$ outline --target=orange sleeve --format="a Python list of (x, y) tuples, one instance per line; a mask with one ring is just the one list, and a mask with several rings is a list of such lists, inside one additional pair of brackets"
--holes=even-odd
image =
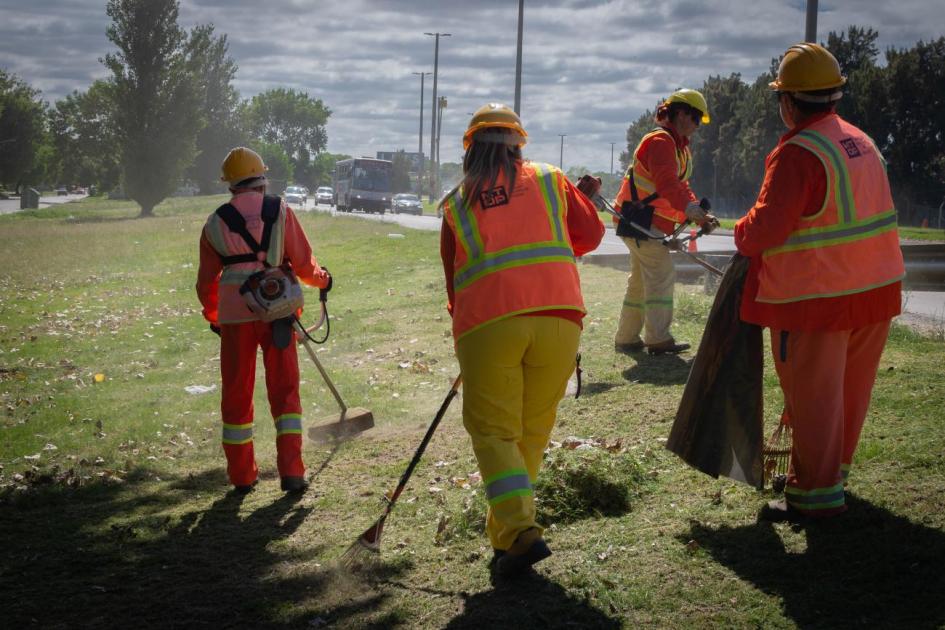
[(456, 245), (455, 237), (446, 220), (443, 220), (441, 225), (440, 252), (445, 279), (448, 300), (447, 301), (447, 311), (452, 315), (454, 300), (454, 287), (453, 283), (455, 250)]
[(283, 205), (286, 214), (285, 225), (284, 247), (285, 255), (289, 260), (296, 275), (305, 284), (319, 288), (325, 288), (328, 284), (328, 275), (319, 265), (313, 255), (311, 246), (306, 235), (295, 214), (289, 206)]
[(213, 248), (206, 236), (202, 231), (199, 244), (199, 264), (196, 287), (197, 296), (202, 306), (202, 316), (213, 325), (218, 325), (218, 304), (219, 300), (218, 291), (220, 277), (223, 267), (219, 253)]
[(659, 196), (669, 202), (675, 212), (675, 216), (665, 218), (672, 218), (677, 224), (686, 221), (685, 209), (689, 202), (697, 200), (687, 182), (679, 179), (675, 140), (667, 134), (661, 134), (652, 135), (641, 147), (637, 154), (643, 165), (653, 176), (653, 182)]
[(593, 203), (565, 177), (567, 212), (567, 228), (575, 256), (581, 256), (597, 248), (603, 238), (605, 227)]
[(796, 227), (800, 217), (812, 215), (820, 211), (826, 194), (826, 174), (823, 166), (815, 155), (801, 147), (789, 144), (779, 147), (768, 156), (764, 178), (757, 200), (749, 212), (736, 223), (734, 233), (735, 245), (740, 253), (747, 256), (760, 256), (765, 250), (781, 245)]

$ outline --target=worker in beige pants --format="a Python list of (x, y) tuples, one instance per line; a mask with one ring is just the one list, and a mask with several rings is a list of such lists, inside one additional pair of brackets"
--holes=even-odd
[(630, 253), (630, 272), (615, 340), (617, 344), (631, 346), (655, 345), (673, 339), (669, 331), (673, 315), (673, 294), (675, 279), (675, 271), (669, 249), (660, 241), (622, 237)]

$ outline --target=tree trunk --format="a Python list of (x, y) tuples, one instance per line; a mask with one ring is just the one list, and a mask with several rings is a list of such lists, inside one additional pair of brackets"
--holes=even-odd
[(153, 210), (154, 208), (154, 204), (147, 205), (138, 203), (141, 209), (138, 218), (149, 218), (154, 216)]

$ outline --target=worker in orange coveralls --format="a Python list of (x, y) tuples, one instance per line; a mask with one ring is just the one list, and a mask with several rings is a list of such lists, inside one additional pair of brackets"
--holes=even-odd
[[(551, 554), (535, 519), (534, 483), (575, 361), (585, 311), (575, 257), (597, 248), (605, 229), (592, 202), (554, 166), (522, 160), (521, 147), (528, 137), (516, 113), (505, 105), (490, 103), (475, 111), (464, 137), (464, 179), (442, 202), (441, 250), (457, 357), (463, 377), (463, 417), (480, 469), (488, 502), (487, 532), (495, 552), (492, 567), (499, 575), (511, 576), (522, 573)], [(587, 177), (589, 197), (596, 195), (600, 182)]]
[(787, 49), (771, 88), (777, 92), (781, 118), (789, 130), (766, 159), (766, 174), (756, 204), (735, 226), (735, 243), (740, 253), (752, 257), (741, 306), (742, 320), (771, 328), (771, 345), (784, 399), (784, 420), (792, 427), (794, 440), (784, 500), (769, 502), (760, 513), (761, 519), (795, 521), (836, 515), (846, 510), (844, 487), (868, 408), (880, 358), (892, 319), (900, 313), (904, 266), (898, 239), (896, 214), (881, 153), (865, 133), (834, 113), (845, 79), (833, 54), (817, 44), (802, 43)]
[[(715, 219), (706, 212), (708, 201), (699, 202), (687, 183), (692, 173), (692, 159), (688, 141), (702, 124), (711, 122), (707, 105), (702, 93), (691, 89), (679, 89), (659, 106), (656, 115), (657, 127), (643, 137), (636, 148), (614, 205), (623, 212), (625, 204), (639, 202), (652, 210), (652, 222), (635, 219), (652, 232), (667, 236), (673, 232), (676, 224), (692, 221), (705, 226), (703, 232), (708, 233), (715, 224)], [(641, 352), (645, 349), (651, 354), (680, 353), (690, 348), (689, 344), (676, 342), (670, 332), (672, 319), (675, 272), (669, 249), (661, 242), (631, 228), (621, 221), (616, 228), (630, 253), (630, 272), (615, 337), (615, 351), (627, 354)]]
[[(308, 240), (293, 211), (278, 197), (265, 196), (267, 168), (258, 154), (248, 148), (238, 147), (229, 152), (222, 165), (222, 180), (230, 183), (231, 201), (208, 218), (200, 238), (200, 260), (196, 290), (211, 329), (221, 337), (221, 352), (223, 443), (229, 479), (237, 493), (246, 494), (256, 485), (258, 472), (253, 446), (254, 392), (257, 348), (262, 349), (270, 408), (276, 427), (277, 465), (283, 491), (294, 493), (303, 492), (307, 486), (302, 458), (302, 410), (299, 395), (299, 373), (294, 333), (285, 320), (264, 323), (250, 310), (239, 291), (246, 278), (264, 268), (263, 260), (275, 267), (287, 261), (299, 280), (308, 285), (323, 288), (329, 287), (330, 275), (316, 263)], [(238, 232), (232, 231), (220, 213), (228, 204), (242, 217), (249, 234), (264, 250), (256, 252)], [(266, 230), (266, 216), (274, 220)]]

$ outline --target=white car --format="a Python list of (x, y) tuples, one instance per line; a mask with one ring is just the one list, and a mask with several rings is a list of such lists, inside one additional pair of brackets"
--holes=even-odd
[(327, 186), (323, 186), (316, 189), (315, 200), (316, 204), (326, 204), (330, 206), (334, 206), (334, 196), (333, 189)]

